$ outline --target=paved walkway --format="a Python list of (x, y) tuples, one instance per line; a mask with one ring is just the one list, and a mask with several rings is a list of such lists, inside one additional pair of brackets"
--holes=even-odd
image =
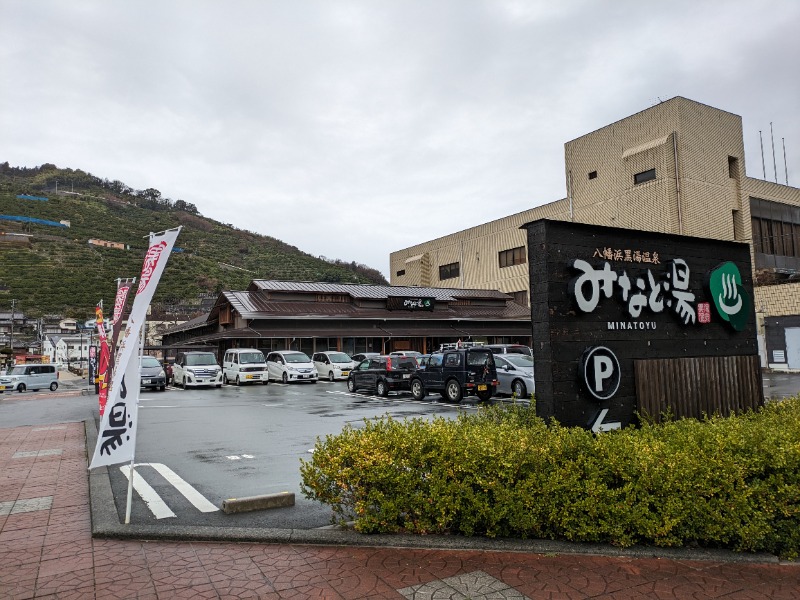
[(0, 429), (0, 596), (1, 600), (37, 598), (79, 599), (132, 598), (142, 599), (205, 598), (440, 599), (524, 599), (620, 599), (703, 598), (794, 600), (800, 598), (800, 564), (685, 560), (489, 551), (317, 546), (281, 544), (141, 541), (92, 539), (91, 531), (84, 423), (69, 423), (49, 426)]

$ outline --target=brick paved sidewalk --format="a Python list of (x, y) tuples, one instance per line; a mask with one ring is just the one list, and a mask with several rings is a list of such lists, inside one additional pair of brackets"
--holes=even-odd
[(284, 544), (128, 541), (92, 539), (91, 534), (84, 423), (70, 423), (41, 427), (0, 428), (0, 599), (53, 598), (136, 598), (140, 599), (211, 598), (435, 599), (488, 598), (574, 599), (593, 598), (634, 599), (655, 598), (800, 599), (800, 565), (794, 565), (576, 555), (549, 555), (515, 552), (317, 546)]

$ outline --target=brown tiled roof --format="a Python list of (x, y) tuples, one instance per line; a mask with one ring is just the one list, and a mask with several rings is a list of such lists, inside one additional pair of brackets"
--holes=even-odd
[(264, 280), (252, 280), (248, 290), (286, 291), (329, 294), (336, 293), (342, 293), (358, 299), (384, 299), (388, 297), (432, 297), (439, 301), (451, 300), (459, 298), (506, 298), (508, 295), (496, 290), (466, 289), (396, 286), (382, 285), (345, 284)]

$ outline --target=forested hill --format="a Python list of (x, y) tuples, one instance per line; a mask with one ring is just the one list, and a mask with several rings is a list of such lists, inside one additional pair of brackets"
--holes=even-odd
[[(175, 245), (180, 249), (171, 256), (152, 303), (156, 312), (183, 310), (199, 303), (200, 296), (208, 297), (226, 289), (243, 290), (254, 279), (387, 284), (381, 272), (364, 265), (315, 257), (279, 240), (236, 228), (202, 216), (191, 202), (164, 198), (157, 189), (135, 190), (119, 181), (110, 181), (79, 170), (64, 169), (48, 164), (33, 168), (13, 167), (0, 162), (0, 274), (0, 312), (9, 312), (11, 298), (26, 316), (62, 315), (84, 319), (92, 316), (95, 304), (102, 298), (107, 306), (112, 305), (118, 278), (139, 276), (149, 233), (184, 226)], [(90, 238), (123, 245), (123, 249), (89, 244)]]

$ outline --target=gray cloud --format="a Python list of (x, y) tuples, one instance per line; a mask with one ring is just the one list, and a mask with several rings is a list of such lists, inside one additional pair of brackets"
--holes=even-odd
[[(790, 1), (560, 2), (442, 0), (436, 1), (155, 2), (5, 1), (0, 6), (0, 72), (6, 92), (0, 98), (1, 159), (24, 167), (50, 162), (123, 181), (137, 189), (156, 187), (166, 196), (193, 201), (204, 215), (279, 238), (311, 253), (361, 262), (388, 274), (388, 255), (392, 251), (564, 197), (563, 143), (678, 94), (743, 116), (748, 175), (762, 176), (758, 129), (763, 130), (769, 153), (769, 121), (775, 125), (779, 182), (784, 182), (781, 137), (786, 138), (790, 184), (800, 184), (800, 81), (795, 74), (800, 45), (793, 29), (800, 15), (800, 5)], [(766, 178), (774, 178), (770, 152)]]

